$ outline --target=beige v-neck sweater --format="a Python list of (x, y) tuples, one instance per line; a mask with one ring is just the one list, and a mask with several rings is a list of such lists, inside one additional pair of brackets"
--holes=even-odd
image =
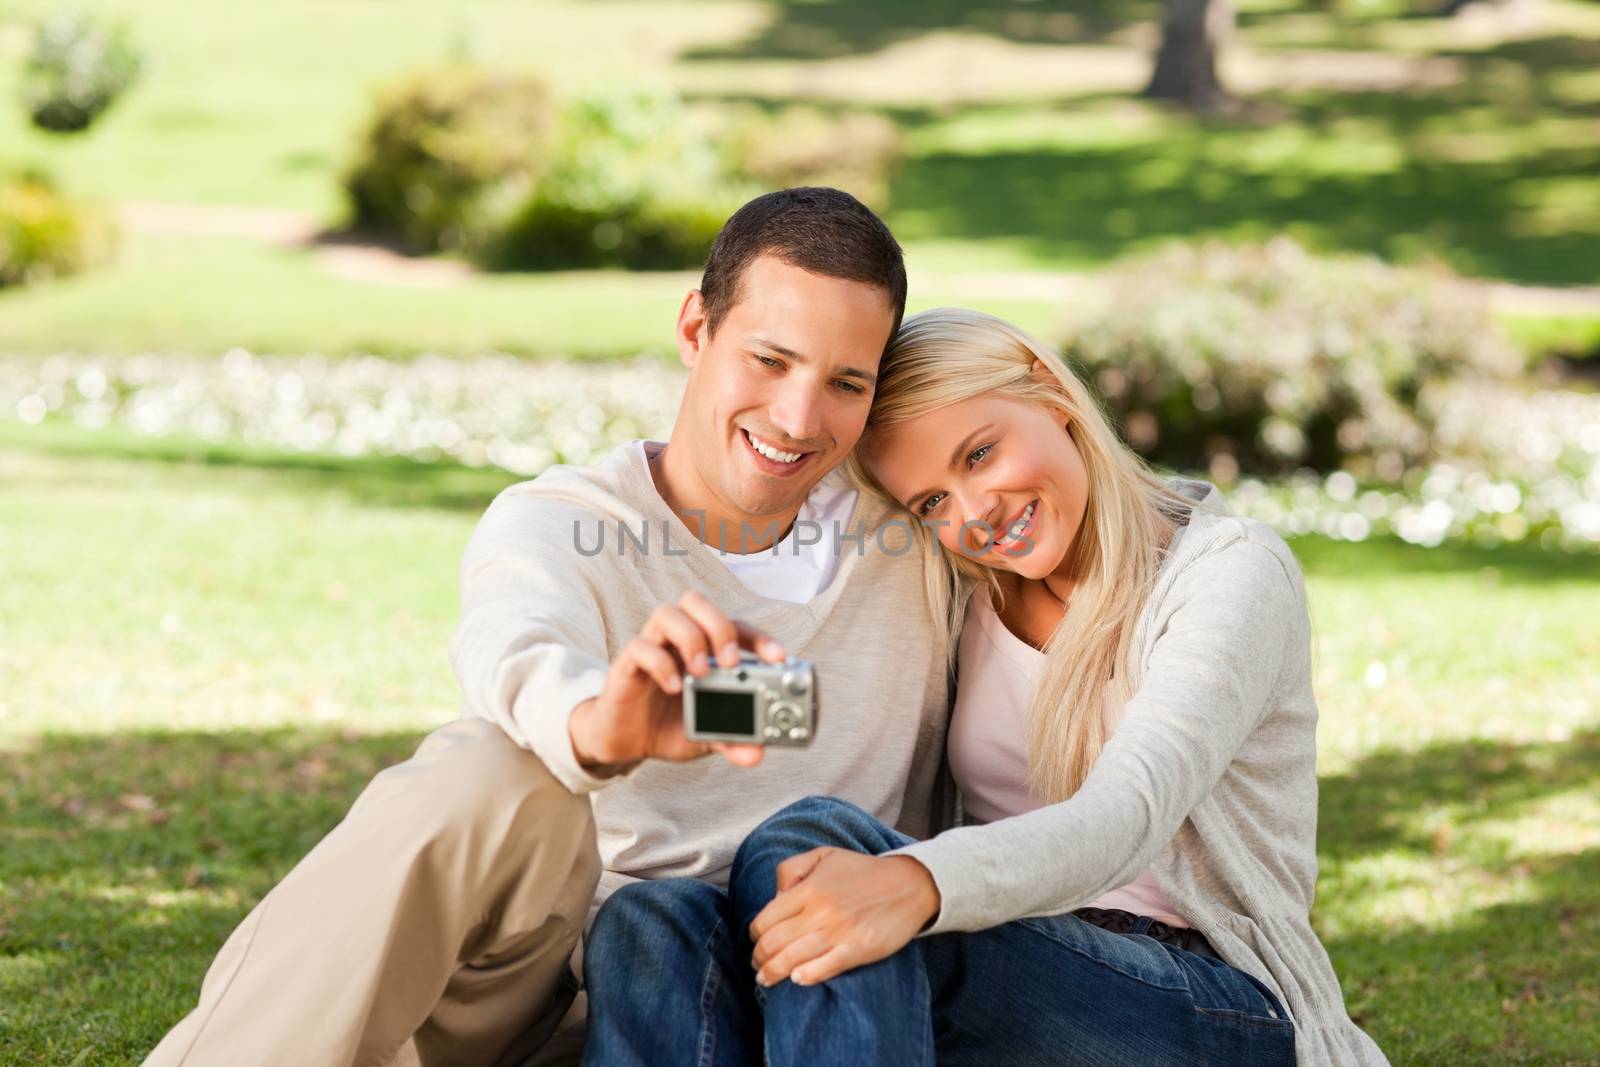
[[(835, 574), (809, 603), (795, 604), (753, 594), (667, 507), (654, 486), (646, 459), (662, 446), (649, 442), (643, 450), (622, 446), (593, 468), (556, 467), (500, 493), (480, 522), (465, 552), (461, 577), (462, 618), (449, 650), (469, 714), (496, 722), (516, 741), (536, 753), (570, 790), (591, 793), (605, 876), (601, 893), (632, 877), (690, 876), (724, 885), (734, 853), (751, 828), (790, 802), (815, 794), (838, 795), (917, 838), (931, 832), (932, 795), (942, 756), (948, 709), (948, 681), (925, 591), (923, 566), (938, 564), (906, 546), (908, 531), (890, 507), (862, 493), (843, 534), (863, 534), (860, 540), (841, 540)], [(572, 708), (599, 694), (608, 662), (659, 604), (674, 602), (689, 589), (699, 590), (728, 614), (773, 635), (789, 653), (815, 663), (820, 701), (817, 735), (805, 749), (772, 748), (758, 768), (740, 769), (715, 756), (685, 764), (648, 760), (623, 778), (596, 779), (576, 764), (567, 730)]]

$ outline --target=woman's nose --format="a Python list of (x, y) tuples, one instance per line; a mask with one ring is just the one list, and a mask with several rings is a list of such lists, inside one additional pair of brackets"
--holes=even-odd
[(962, 537), (964, 542), (976, 548), (984, 548), (995, 535), (995, 517), (998, 500), (993, 494), (974, 490), (964, 491), (957, 489), (953, 494), (959, 507), (959, 513), (962, 517)]

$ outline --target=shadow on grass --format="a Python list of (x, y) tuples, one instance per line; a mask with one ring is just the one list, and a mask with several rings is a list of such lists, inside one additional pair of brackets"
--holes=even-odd
[[(1157, 128), (1146, 140), (1049, 144), (987, 152), (936, 152), (907, 159), (893, 182), (890, 221), (901, 240), (1005, 240), (1042, 265), (1092, 265), (1178, 238), (1258, 239), (1279, 232), (1291, 233), (1318, 249), (1367, 252), (1402, 261), (1435, 254), (1465, 274), (1534, 284), (1585, 285), (1600, 283), (1600, 215), (1574, 189), (1600, 170), (1600, 145), (1576, 124), (1568, 138), (1540, 130), (1550, 120), (1588, 120), (1600, 114), (1600, 101), (1573, 86), (1573, 75), (1600, 65), (1600, 40), (1549, 34), (1477, 50), (1439, 52), (1463, 64), (1460, 84), (1400, 91), (1350, 89), (1265, 92), (1237, 115), (1193, 117)], [(817, 57), (866, 52), (934, 29), (967, 28), (1017, 40), (1091, 40), (1106, 27), (1156, 15), (1156, 6), (1106, 2), (1089, 6), (1034, 2), (857, 4), (795, 1), (778, 5), (778, 17), (751, 40), (686, 58)], [(1126, 94), (1089, 93), (1023, 107), (1024, 112), (1089, 109)], [(907, 130), (950, 119), (950, 111), (882, 110)], [(1298, 131), (1304, 144), (1287, 148), (1274, 137)], [(964, 109), (976, 130), (982, 108)]]
[[(1449, 905), (1428, 906), (1461, 886), (1411, 886), (1404, 898), (1418, 901), (1413, 923), (1366, 929), (1326, 939), (1353, 1015), (1378, 1039), (1395, 1063), (1590, 1062), (1600, 1041), (1596, 1010), (1600, 997), (1593, 946), (1600, 942), (1600, 850), (1588, 848), (1507, 859), (1509, 843), (1474, 828), (1486, 820), (1530, 814), (1539, 803), (1557, 794), (1600, 791), (1600, 731), (1590, 730), (1568, 741), (1519, 745), (1467, 740), (1436, 745), (1417, 753), (1378, 752), (1346, 773), (1321, 780), (1319, 851), (1323, 866), (1319, 889), (1323, 909), (1359, 910), (1362, 900), (1400, 893), (1383, 864), (1423, 863), (1453, 882), (1474, 884), (1497, 903), (1454, 915)], [(1439, 822), (1416, 818), (1422, 812), (1439, 813)]]
[[(201, 977), (218, 947), (248, 909), (337, 822), (372, 774), (412, 753), (418, 732), (365, 734), (283, 729), (224, 733), (137, 733), (104, 737), (46, 735), (24, 751), (0, 752), (0, 885), (0, 1022), (14, 1035), (7, 1062), (68, 1062), (88, 1048), (95, 1063), (135, 1064), (193, 1003)], [(1517, 873), (1528, 888), (1517, 900), (1460, 915), (1420, 913), (1413, 927), (1332, 937), (1327, 941), (1354, 1013), (1398, 1063), (1581, 1062), (1593, 1051), (1593, 945), (1600, 940), (1600, 852), (1589, 850), (1522, 862)], [(1441, 841), (1406, 824), (1406, 815), (1441, 805), (1458, 812), (1456, 841), (1481, 851), (1474, 819), (1530, 807), (1555, 794), (1600, 787), (1600, 732), (1589, 731), (1566, 743), (1451, 742), (1409, 754), (1379, 752), (1321, 783), (1322, 907), (1349, 907), (1351, 896), (1393, 894), (1394, 884), (1358, 885), (1352, 863), (1390, 852), (1437, 860)]]
[(338, 822), (364, 784), (379, 770), (410, 755), (421, 735), (411, 732), (372, 734), (285, 730), (259, 732), (126, 734), (106, 737), (44, 736), (25, 750), (0, 753), (0, 1032), (7, 1033), (5, 1063), (67, 1063), (91, 1048), (91, 1062), (136, 1064), (194, 1003), (201, 977), (222, 941), (250, 907)]
[[(289, 489), (337, 492), (359, 503), (383, 506), (481, 512), (499, 491), (523, 478), (494, 467), (472, 467), (449, 460), (423, 461), (407, 457), (374, 455), (350, 457), (324, 453), (291, 453), (275, 449), (180, 436), (150, 437), (115, 428), (87, 432), (65, 423), (48, 422), (31, 428), (0, 421), (0, 449), (31, 452), (72, 459), (143, 462), (171, 467), (264, 472), (282, 480)], [(87, 469), (74, 476), (79, 485), (94, 475)]]
[(860, 3), (850, 0), (781, 0), (772, 5), (775, 17), (749, 38), (732, 43), (689, 50), (684, 59), (822, 59), (874, 53), (895, 43), (937, 31), (975, 31), (1022, 43), (1052, 43), (1094, 40), (1115, 29), (1152, 17), (1160, 10), (1152, 0), (888, 0)]
[(1511, 222), (1525, 215), (1541, 186), (1600, 170), (1600, 148), (1591, 143), (1502, 160), (1449, 160), (1411, 156), (1373, 173), (1318, 171), (1292, 163), (1266, 168), (1252, 161), (1233, 131), (1192, 129), (1150, 143), (1075, 147), (1066, 145), (982, 153), (940, 152), (906, 160), (893, 182), (891, 223), (902, 240), (1004, 240), (1041, 262), (1099, 263), (1182, 238), (1262, 239), (1284, 231), (1318, 250), (1364, 252), (1404, 261), (1432, 251), (1463, 273), (1530, 283), (1591, 285), (1600, 280), (1600, 217), (1574, 218), (1569, 226), (1515, 234)]
[(1423, 806), (1451, 805), (1453, 825), (1460, 828), (1485, 819), (1504, 818), (1515, 809), (1552, 794), (1581, 789), (1600, 794), (1600, 728), (1579, 733), (1567, 741), (1520, 744), (1483, 740), (1466, 740), (1437, 744), (1419, 752), (1378, 751), (1362, 759), (1348, 773), (1321, 779), (1319, 850), (1325, 859), (1340, 864), (1374, 852), (1402, 849), (1432, 856), (1440, 852), (1441, 843), (1433, 833), (1420, 831), (1411, 820)]

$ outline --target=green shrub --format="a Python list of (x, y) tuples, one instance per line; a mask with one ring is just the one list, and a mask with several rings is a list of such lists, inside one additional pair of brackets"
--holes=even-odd
[(111, 247), (111, 227), (100, 213), (64, 199), (42, 176), (30, 175), (8, 179), (0, 175), (0, 287), (25, 284), (73, 273), (103, 259)]
[(543, 83), (534, 78), (491, 74), (462, 67), (418, 75), (381, 93), (344, 181), (355, 225), (393, 238), (414, 252), (478, 250), (491, 239), (509, 213), (550, 166), (557, 125), (557, 112)]
[(864, 112), (831, 113), (814, 106), (784, 107), (773, 114), (752, 106), (735, 112), (723, 141), (727, 166), (732, 172), (770, 189), (804, 185), (823, 185), (844, 189), (881, 212), (888, 206), (890, 181), (902, 150), (896, 124), (881, 115)]
[(617, 266), (639, 269), (685, 268), (700, 265), (723, 221), (744, 199), (748, 191), (730, 182), (712, 145), (712, 134), (671, 95), (639, 92), (576, 101), (564, 110), (557, 158), (483, 258), (491, 265), (504, 268), (548, 269)]
[(1063, 351), (1087, 372), (1130, 443), (1155, 462), (1190, 469), (1207, 465), (1223, 479), (1239, 471), (1270, 474), (1306, 467), (1325, 472), (1341, 468), (1389, 482), (1433, 455), (1433, 387), (1453, 379), (1509, 376), (1519, 369), (1519, 357), (1494, 329), (1483, 307), (1439, 267), (1397, 269), (1370, 258), (1316, 258), (1285, 237), (1257, 247), (1180, 246), (1128, 266), (1116, 275), (1106, 311), (1074, 330)]
[(21, 84), (24, 105), (36, 127), (55, 132), (77, 132), (85, 129), (137, 80), (142, 68), (142, 58), (124, 26), (102, 24), (84, 14), (57, 14), (46, 19), (38, 29)]
[(700, 204), (653, 201), (617, 205), (611, 208), (587, 207), (541, 191), (529, 198), (484, 258), (487, 265), (501, 269), (567, 269), (617, 267), (646, 270), (690, 268), (703, 262), (720, 227), (733, 209)]

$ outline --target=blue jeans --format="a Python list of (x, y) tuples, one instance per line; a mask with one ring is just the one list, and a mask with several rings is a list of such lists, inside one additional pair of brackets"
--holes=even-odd
[(1219, 960), (1174, 948), (1144, 936), (1114, 934), (1069, 915), (1016, 921), (984, 931), (921, 937), (891, 957), (808, 988), (785, 982), (764, 990), (754, 986), (748, 925), (775, 893), (775, 867), (789, 856), (824, 845), (877, 854), (910, 842), (854, 805), (816, 796), (791, 805), (756, 828), (735, 858), (729, 892), (682, 880), (647, 882), (622, 889), (601, 909), (586, 945), (585, 966), (590, 1008), (587, 1064), (762, 1063), (815, 1067), (820, 1064), (1290, 1064), (1294, 1064), (1294, 1030), (1279, 1002), (1259, 981)]

